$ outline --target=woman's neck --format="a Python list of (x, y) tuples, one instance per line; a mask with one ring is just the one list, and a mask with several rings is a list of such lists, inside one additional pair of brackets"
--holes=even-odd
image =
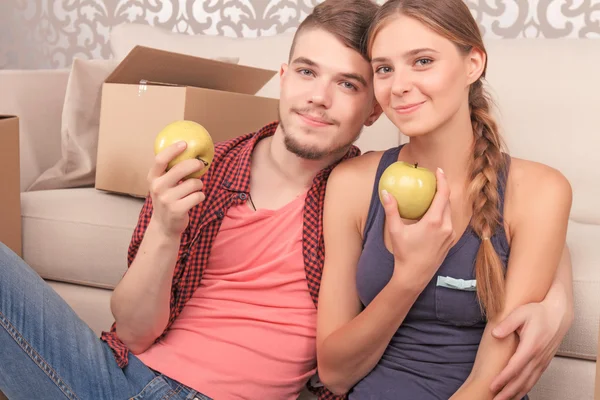
[(421, 136), (411, 138), (409, 143), (403, 148), (399, 157), (401, 160), (416, 164), (434, 171), (439, 167), (444, 171), (452, 188), (466, 184), (469, 178), (469, 169), (473, 151), (474, 137), (468, 111), (460, 110), (445, 124), (434, 131)]

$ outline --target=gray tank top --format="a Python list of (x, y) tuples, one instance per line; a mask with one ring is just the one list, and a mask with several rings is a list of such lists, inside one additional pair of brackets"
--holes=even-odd
[[(486, 322), (480, 310), (473, 285), (475, 278), (474, 266), (480, 240), (469, 227), (450, 250), (436, 274), (419, 296), (390, 342), (381, 359), (372, 371), (352, 389), (348, 399), (409, 400), (448, 399), (466, 380), (472, 368)], [(363, 249), (357, 268), (357, 289), (362, 304), (366, 307), (390, 280), (394, 266), (393, 254), (385, 247), (383, 234), (385, 213), (378, 196), (378, 181), (385, 168), (397, 160), (401, 146), (386, 151), (383, 155), (377, 171), (364, 234)], [(501, 222), (491, 241), (506, 268), (510, 248)], [(503, 210), (505, 179), (499, 178), (500, 210)], [(452, 284), (462, 278), (463, 285)]]

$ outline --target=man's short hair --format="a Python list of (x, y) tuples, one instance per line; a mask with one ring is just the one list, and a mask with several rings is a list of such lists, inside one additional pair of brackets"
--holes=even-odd
[(368, 58), (364, 43), (370, 25), (379, 7), (373, 0), (326, 0), (315, 6), (311, 14), (306, 17), (298, 27), (294, 36), (289, 56), (290, 62), (294, 51), (296, 41), (298, 37), (303, 31), (311, 29), (322, 29), (330, 33), (336, 37), (346, 46), (358, 52), (368, 61)]

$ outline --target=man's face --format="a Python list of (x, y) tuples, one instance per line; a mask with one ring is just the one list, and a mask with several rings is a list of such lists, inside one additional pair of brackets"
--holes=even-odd
[(373, 124), (381, 112), (374, 99), (371, 66), (359, 53), (347, 47), (333, 35), (323, 29), (306, 29), (296, 39), (295, 47), (289, 65), (285, 64), (281, 67), (280, 123), (287, 149), (302, 158), (316, 160), (338, 153), (344, 154), (352, 143), (358, 138), (363, 126)]

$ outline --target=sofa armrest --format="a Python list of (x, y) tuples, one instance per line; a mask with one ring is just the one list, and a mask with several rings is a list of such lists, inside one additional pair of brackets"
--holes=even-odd
[(41, 173), (56, 163), (61, 155), (61, 122), (63, 106), (69, 73), (68, 69), (56, 70), (0, 70), (0, 114), (17, 115), (20, 120), (20, 156), (21, 178), (20, 183), (21, 191), (25, 191)]

